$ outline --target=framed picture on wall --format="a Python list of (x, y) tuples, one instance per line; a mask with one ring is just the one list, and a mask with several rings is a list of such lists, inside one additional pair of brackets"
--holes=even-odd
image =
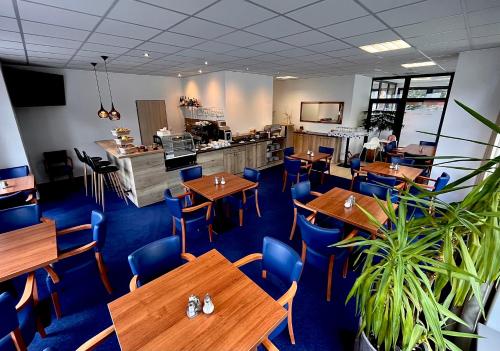
[(301, 102), (300, 117), (300, 121), (305, 122), (321, 123), (332, 124), (342, 124), (344, 102)]

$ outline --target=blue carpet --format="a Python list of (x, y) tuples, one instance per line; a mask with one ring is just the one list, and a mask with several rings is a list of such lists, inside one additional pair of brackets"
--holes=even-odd
[[(103, 253), (114, 291), (112, 295), (107, 294), (100, 280), (95, 264), (87, 265), (70, 276), (64, 276), (64, 290), (60, 294), (63, 317), (59, 320), (52, 318), (52, 323), (46, 328), (47, 337), (43, 339), (37, 335), (28, 350), (39, 350), (51, 346), (59, 350), (72, 350), (111, 324), (107, 303), (128, 292), (128, 286), (131, 275), (127, 260), (128, 254), (146, 244), (171, 234), (171, 218), (164, 202), (138, 209), (132, 204), (128, 206), (109, 191), (106, 195), (107, 206), (108, 232)], [(353, 301), (346, 306), (345, 299), (356, 277), (356, 273), (350, 270), (346, 280), (341, 277), (342, 264), (335, 264), (332, 298), (330, 303), (326, 303), (326, 273), (306, 264), (294, 302), (293, 322), (297, 345), (291, 345), (286, 331), (273, 341), (280, 350), (351, 350), (357, 329)], [(263, 171), (259, 194), (262, 217), (257, 217), (254, 206), (245, 211), (243, 228), (238, 226), (236, 213), (230, 217), (234, 219), (230, 230), (215, 236), (214, 242), (210, 244), (206, 232), (188, 236), (187, 251), (195, 255), (201, 255), (214, 247), (232, 262), (248, 254), (261, 251), (263, 236), (271, 236), (289, 244), (300, 254), (300, 234), (298, 230), (292, 242), (288, 240), (293, 216), (292, 203), (289, 189), (281, 193), (281, 166)], [(67, 191), (54, 187), (50, 194), (51, 199), (42, 199), (43, 216), (56, 220), (58, 229), (89, 222), (90, 211), (97, 207), (91, 197), (85, 197), (82, 189)], [(313, 190), (324, 192), (334, 187), (348, 188), (351, 181), (333, 176), (325, 176), (325, 183), (320, 186), (318, 176), (313, 176)], [(41, 270), (37, 274), (41, 297), (48, 306), (50, 300), (45, 285), (45, 274)], [(113, 336), (100, 346), (98, 350), (120, 350), (117, 339)], [(258, 264), (252, 264), (243, 271), (253, 278), (258, 279), (259, 271)]]

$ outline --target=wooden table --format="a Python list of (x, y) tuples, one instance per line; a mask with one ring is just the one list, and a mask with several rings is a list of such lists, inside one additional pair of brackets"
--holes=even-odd
[[(416, 155), (424, 157), (432, 157), (435, 155), (436, 151), (436, 147), (427, 145), (425, 146), (421, 146), (417, 144), (410, 144), (398, 150), (398, 152), (409, 153), (409, 154)], [(422, 152), (421, 150), (422, 147)]]
[(301, 153), (296, 153), (290, 156), (292, 158), (299, 159), (308, 162), (313, 163), (324, 159), (327, 160), (331, 155), (327, 153), (323, 153), (319, 152), (318, 153), (314, 153), (314, 156), (309, 155), (305, 152), (299, 152)]
[(48, 221), (39, 224), (0, 234), (0, 282), (2, 282), (23, 274), (46, 266), (57, 261), (56, 227), (54, 221)]
[(409, 166), (399, 165), (399, 170), (389, 169), (389, 163), (381, 162), (372, 162), (374, 163), (369, 163), (364, 166), (362, 166), (361, 171), (374, 173), (386, 176), (390, 176), (402, 180), (409, 179), (413, 181), (422, 173), (423, 169)]
[(33, 190), (35, 189), (35, 183), (33, 175), (30, 175), (21, 177), (9, 179), (2, 180), (8, 183), (7, 187), (2, 189), (0, 187), (0, 195), (7, 195), (18, 192), (22, 191)]
[[(135, 350), (179, 350), (188, 351), (213, 350), (224, 351), (253, 350), (281, 322), (286, 318), (286, 310), (216, 250), (212, 250), (197, 258), (108, 304), (120, 346), (122, 351)], [(202, 299), (206, 293), (210, 294), (216, 307), (212, 315), (201, 314), (191, 320), (185, 315), (189, 296), (194, 293)]]
[[(321, 213), (335, 218), (367, 232), (371, 233), (372, 238), (376, 236), (378, 229), (376, 225), (372, 223), (366, 215), (356, 206), (349, 208), (344, 207), (344, 203), (350, 195), (354, 195), (357, 204), (370, 213), (381, 223), (385, 223), (389, 219), (377, 202), (375, 198), (346, 190), (341, 188), (334, 188), (329, 191), (309, 202), (307, 206)], [(397, 208), (396, 203), (393, 208)]]
[[(238, 176), (225, 172), (220, 172), (209, 176), (204, 176), (200, 178), (181, 183), (182, 185), (192, 191), (201, 195), (212, 202), (228, 196), (242, 191), (256, 184), (255, 183)], [(219, 181), (223, 176), (227, 184), (215, 185), (214, 180), (215, 176), (219, 177)]]

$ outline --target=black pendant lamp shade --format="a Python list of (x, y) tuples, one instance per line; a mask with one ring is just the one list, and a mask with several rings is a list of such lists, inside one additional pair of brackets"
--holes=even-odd
[(109, 89), (112, 106), (110, 111), (109, 112), (109, 119), (112, 120), (120, 120), (120, 113), (115, 109), (113, 101), (110, 84), (108, 71), (107, 70), (107, 66), (106, 62), (108, 58), (108, 56), (102, 56), (100, 57), (104, 60), (106, 75), (107, 75), (108, 87)]
[(109, 118), (109, 113), (103, 107), (100, 89), (96, 71), (96, 67), (97, 63), (93, 62), (91, 63), (92, 65), (94, 70), (96, 81), (98, 91), (99, 95), (100, 105), (100, 109), (99, 109), (97, 114), (100, 119), (104, 119)]

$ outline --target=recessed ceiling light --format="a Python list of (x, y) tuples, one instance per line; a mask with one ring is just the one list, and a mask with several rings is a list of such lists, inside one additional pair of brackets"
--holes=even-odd
[(179, 73), (177, 76), (180, 78), (183, 76)]
[(370, 53), (374, 53), (388, 51), (403, 49), (411, 47), (409, 44), (402, 40), (394, 40), (396, 41), (392, 41), (379, 43), (369, 45), (361, 46), (359, 48)]
[(208, 62), (206, 61), (203, 63), (206, 65), (208, 65)]
[(374, 71), (381, 72), (382, 70), (383, 69), (375, 68)]
[(144, 57), (150, 57), (149, 53), (147, 52), (145, 52), (144, 55)]
[(250, 68), (246, 67), (246, 71), (250, 70), (248, 69)]
[(412, 68), (419, 67), (432, 66), (437, 64), (433, 61), (425, 61), (423, 62), (419, 62), (402, 64), (401, 66), (405, 68)]
[(202, 74), (200, 73), (202, 73), (204, 72), (200, 69), (199, 68), (198, 73)]
[(295, 76), (286, 75), (288, 76), (277, 76), (276, 79), (281, 80), (297, 79), (299, 78)]

